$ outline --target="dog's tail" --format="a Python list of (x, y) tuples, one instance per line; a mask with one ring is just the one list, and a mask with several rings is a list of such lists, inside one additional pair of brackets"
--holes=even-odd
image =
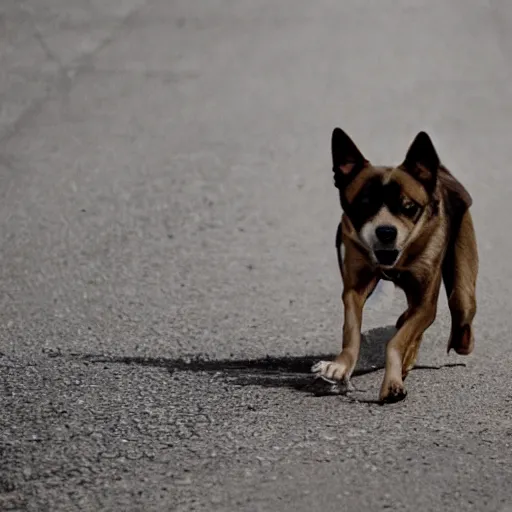
[(380, 280), (377, 285), (375, 289), (366, 302), (366, 306), (371, 309), (375, 311), (386, 310), (390, 310), (394, 298), (396, 286), (390, 281)]

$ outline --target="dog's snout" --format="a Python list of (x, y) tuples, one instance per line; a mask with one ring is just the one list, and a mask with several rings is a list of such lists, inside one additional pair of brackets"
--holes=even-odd
[(376, 228), (376, 235), (380, 242), (387, 244), (394, 242), (397, 236), (397, 230), (395, 226), (389, 225), (383, 225)]

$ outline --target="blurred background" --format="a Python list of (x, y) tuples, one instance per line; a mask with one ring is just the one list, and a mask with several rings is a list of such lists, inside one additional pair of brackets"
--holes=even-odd
[[(374, 510), (387, 506), (400, 510), (502, 510), (510, 497), (510, 389), (510, 227), (512, 96), (512, 5), (505, 1), (352, 0), (348, 1), (188, 0), (2, 0), (0, 7), (0, 378), (4, 382), (0, 474), (0, 505), (21, 510), (207, 510)], [(437, 320), (425, 337), (420, 356), (422, 365), (466, 362), (469, 366), (412, 372), (407, 402), (385, 409), (336, 398), (316, 398), (296, 390), (314, 357), (339, 351), (342, 314), (334, 237), (341, 212), (331, 172), (330, 137), (334, 125), (344, 128), (372, 163), (398, 164), (418, 130), (429, 132), (444, 163), (471, 192), (480, 256), (476, 352), (468, 359), (444, 354), (450, 326), (444, 295)], [(405, 306), (399, 291), (365, 310), (366, 358), (381, 354), (389, 329)], [(364, 396), (376, 398), (382, 373), (360, 377), (358, 387)]]

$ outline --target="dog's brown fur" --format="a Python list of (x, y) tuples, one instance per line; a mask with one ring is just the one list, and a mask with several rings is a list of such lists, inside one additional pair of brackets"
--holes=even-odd
[[(435, 318), (441, 281), (445, 284), (452, 321), (448, 350), (454, 349), (458, 354), (469, 355), (474, 347), (472, 322), (476, 312), (475, 292), (478, 267), (478, 257), (474, 229), (469, 208), (472, 202), (470, 195), (441, 163), (428, 135), (421, 131), (412, 143), (402, 164), (397, 167), (375, 167), (368, 162), (346, 134), (338, 128), (333, 131), (332, 143), (335, 184), (339, 190), (343, 213), (336, 240), (337, 253), (344, 287), (342, 297), (344, 308), (343, 344), (341, 353), (331, 362), (320, 362), (312, 369), (325, 379), (348, 383), (359, 355), (363, 306), (380, 279), (391, 280), (405, 292), (409, 306), (397, 321), (397, 332), (387, 345), (385, 373), (380, 393), (381, 401), (395, 401), (405, 398), (406, 392), (403, 381), (415, 363), (424, 331), (432, 324)], [(395, 243), (400, 246), (399, 258), (391, 265), (380, 264), (364, 236), (373, 238), (373, 227), (382, 225), (393, 226), (397, 234)], [(376, 195), (357, 201), (369, 183), (376, 183)], [(360, 212), (372, 207), (372, 201), (383, 206), (366, 218)], [(389, 199), (383, 200), (377, 195), (388, 190), (396, 194)], [(342, 245), (346, 252), (342, 256)]]

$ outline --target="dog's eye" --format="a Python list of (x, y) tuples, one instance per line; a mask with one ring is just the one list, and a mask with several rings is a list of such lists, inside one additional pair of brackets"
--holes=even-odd
[(409, 217), (414, 217), (418, 211), (419, 209), (418, 205), (416, 203), (407, 201), (407, 202), (402, 203), (402, 209), (403, 213)]

